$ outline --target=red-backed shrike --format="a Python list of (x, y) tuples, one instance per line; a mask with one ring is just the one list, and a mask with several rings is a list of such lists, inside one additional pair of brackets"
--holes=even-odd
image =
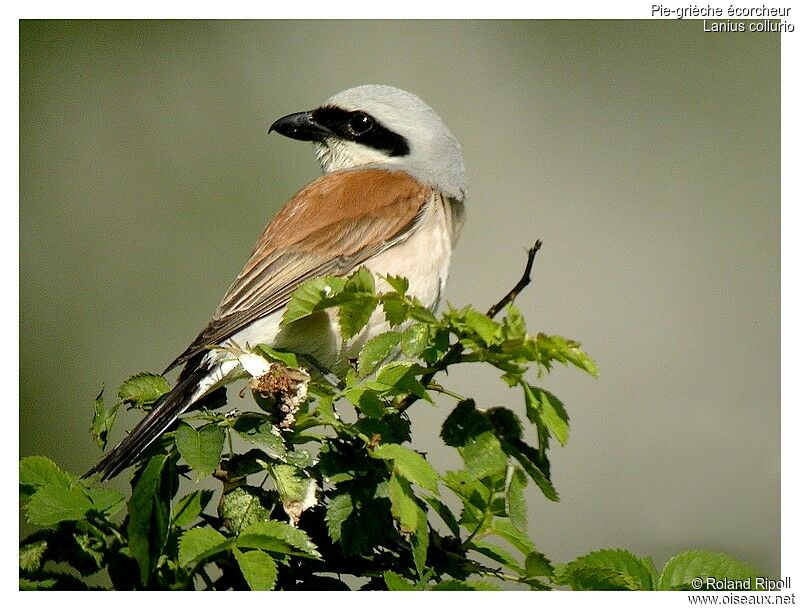
[(281, 328), (279, 323), (292, 293), (305, 280), (324, 275), (346, 275), (363, 265), (375, 274), (405, 276), (409, 281), (409, 291), (430, 308), (438, 305), (448, 275), (452, 249), (463, 221), (466, 180), (460, 144), (428, 105), (412, 94), (389, 86), (363, 85), (336, 94), (315, 110), (291, 114), (277, 120), (270, 129), (290, 138), (314, 142), (324, 175), (301, 190), (278, 212), (258, 240), (250, 258), (229, 289), (209, 323), (187, 349), (166, 368), (184, 366), (176, 384), (119, 445), (107, 454), (88, 474), (101, 473), (104, 479), (112, 477), (128, 466), (193, 403), (231, 377), (242, 364), (224, 347), (266, 344), (309, 356), (325, 370), (341, 373), (367, 339), (389, 328), (381, 311), (377, 311), (360, 335), (343, 344), (334, 314), (324, 311)]

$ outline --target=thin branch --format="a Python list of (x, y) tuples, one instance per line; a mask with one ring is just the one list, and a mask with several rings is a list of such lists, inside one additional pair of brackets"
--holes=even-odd
[[(537, 253), (542, 246), (542, 241), (537, 239), (533, 247), (528, 250), (528, 257), (523, 275), (514, 287), (499, 301), (487, 311), (487, 316), (493, 318), (507, 305), (515, 300), (525, 287), (531, 283), (531, 275), (534, 261)], [(421, 377), (420, 381), (423, 386), (429, 386), (436, 373), (443, 371), (449, 366), (457, 362), (464, 349), (462, 343), (456, 342), (449, 349), (437, 362), (432, 365), (432, 370)], [(397, 411), (402, 413), (410, 407), (418, 398), (413, 395), (407, 395), (397, 406)]]
[(487, 311), (487, 316), (493, 318), (507, 305), (515, 300), (519, 294), (531, 281), (531, 274), (534, 261), (537, 253), (543, 244), (541, 240), (537, 240), (532, 248), (529, 249), (527, 263), (523, 275), (514, 287), (499, 301)]

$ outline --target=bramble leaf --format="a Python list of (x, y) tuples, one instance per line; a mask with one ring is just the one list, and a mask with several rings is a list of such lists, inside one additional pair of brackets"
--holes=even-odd
[(194, 428), (185, 422), (181, 422), (176, 432), (175, 438), (178, 451), (186, 462), (193, 472), (193, 478), (197, 481), (211, 474), (219, 464), (225, 438), (225, 430), (216, 424), (208, 424), (198, 429)]
[(125, 402), (137, 407), (153, 404), (162, 396), (170, 391), (170, 387), (166, 380), (161, 376), (143, 372), (128, 378), (119, 388), (118, 395), (121, 401)]
[(243, 576), (251, 590), (256, 591), (268, 591), (273, 589), (277, 580), (277, 566), (274, 559), (264, 552), (260, 550), (253, 550), (245, 552), (234, 549), (234, 554)]

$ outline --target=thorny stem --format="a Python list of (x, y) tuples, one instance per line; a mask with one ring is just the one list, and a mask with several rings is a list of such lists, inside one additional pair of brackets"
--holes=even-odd
[[(507, 305), (514, 301), (524, 288), (530, 284), (533, 265), (537, 253), (542, 246), (542, 241), (537, 239), (533, 247), (528, 250), (528, 255), (525, 269), (522, 276), (515, 286), (499, 301), (489, 308), (486, 316), (493, 318)], [(432, 370), (421, 377), (420, 381), (423, 386), (429, 386), (436, 373), (440, 372), (458, 361), (464, 349), (462, 344), (458, 342), (450, 346), (449, 350), (432, 366)], [(401, 413), (408, 409), (419, 398), (413, 395), (407, 395), (397, 406), (397, 411)]]

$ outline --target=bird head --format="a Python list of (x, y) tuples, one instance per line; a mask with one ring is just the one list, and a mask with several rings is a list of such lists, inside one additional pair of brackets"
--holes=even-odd
[(273, 123), (270, 130), (294, 139), (314, 142), (322, 170), (327, 173), (364, 167), (379, 167), (404, 171), (449, 196), (463, 201), (466, 189), (466, 180), (461, 146), (436, 113), (418, 97), (405, 91), (385, 85), (363, 85), (346, 90), (331, 97), (316, 109), (284, 116)]

